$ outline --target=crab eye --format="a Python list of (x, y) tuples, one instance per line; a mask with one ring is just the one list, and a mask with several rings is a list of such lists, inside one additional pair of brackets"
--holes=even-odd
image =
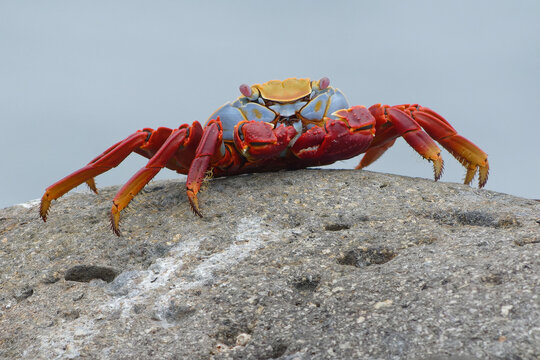
[(324, 77), (319, 80), (319, 86), (321, 90), (323, 90), (327, 88), (329, 86), (330, 82), (329, 78), (325, 77)]
[(248, 100), (253, 101), (257, 100), (259, 98), (260, 94), (257, 88), (255, 87), (251, 87), (247, 84), (243, 84), (239, 86), (240, 91)]
[(330, 81), (327, 77), (323, 77), (319, 80), (315, 81), (315, 80), (311, 82), (312, 90), (317, 92), (318, 91), (324, 90), (329, 87)]
[(245, 96), (249, 98), (250, 96), (251, 98), (252, 92), (251, 87), (246, 84), (243, 84), (239, 86), (239, 88), (240, 92)]

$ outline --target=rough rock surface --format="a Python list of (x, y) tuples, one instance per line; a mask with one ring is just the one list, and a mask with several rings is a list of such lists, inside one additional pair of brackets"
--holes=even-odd
[(38, 219), (38, 203), (0, 209), (0, 358), (197, 359), (419, 359), (538, 359), (540, 355), (540, 202), (459, 185), (360, 171), (305, 170), (214, 179), (200, 198), (205, 218), (198, 218), (190, 211), (181, 181), (153, 182), (124, 215), (120, 239), (109, 230), (108, 213), (116, 188), (104, 188), (98, 196), (78, 192), (54, 202), (47, 224)]

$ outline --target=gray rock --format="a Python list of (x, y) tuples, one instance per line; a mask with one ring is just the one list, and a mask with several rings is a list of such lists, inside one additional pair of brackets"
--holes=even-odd
[[(451, 359), (538, 359), (540, 355), (540, 202), (460, 185), (360, 171), (306, 170), (214, 179), (200, 197), (204, 219), (191, 214), (181, 181), (154, 181), (122, 217), (122, 238), (110, 232), (108, 212), (117, 188), (104, 188), (99, 195), (75, 193), (54, 202), (47, 223), (39, 221), (37, 203), (0, 209), (0, 358), (201, 359)], [(114, 279), (101, 277), (85, 282), (68, 281), (60, 275), (77, 265), (96, 265), (114, 269)]]

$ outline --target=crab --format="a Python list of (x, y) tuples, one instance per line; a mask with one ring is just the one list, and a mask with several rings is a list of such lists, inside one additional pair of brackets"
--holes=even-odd
[(470, 184), (478, 171), (480, 188), (487, 183), (489, 168), (487, 154), (470, 141), (458, 134), (448, 121), (431, 109), (416, 104), (359, 106), (350, 106), (341, 90), (331, 86), (328, 78), (324, 77), (319, 80), (290, 78), (282, 81), (276, 80), (250, 86), (243, 84), (239, 88), (242, 95), (235, 101), (226, 103), (215, 111), (202, 126), (197, 120), (190, 124), (183, 124), (175, 129), (160, 127), (155, 130), (148, 128), (139, 130), (113, 145), (83, 167), (48, 187), (41, 200), (40, 217), (46, 222), (51, 202), (84, 182), (96, 193), (95, 177), (117, 166), (130, 154), (134, 152), (149, 159), (148, 163), (131, 177), (114, 197), (110, 214), (111, 228), (120, 237), (120, 213), (156, 174), (165, 167), (187, 176), (186, 187), (187, 197), (194, 213), (202, 217), (197, 196), (206, 173), (211, 169), (215, 177), (327, 165), (342, 160), (364, 154), (356, 169), (362, 169), (375, 161), (401, 137), (418, 153), (433, 164), (435, 182), (440, 178), (443, 170), (443, 160), (437, 142), (450, 152), (466, 169), (464, 184)]

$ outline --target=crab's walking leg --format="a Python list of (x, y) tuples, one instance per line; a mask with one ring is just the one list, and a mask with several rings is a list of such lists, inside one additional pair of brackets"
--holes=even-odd
[[(122, 141), (113, 145), (103, 152), (103, 153), (96, 157), (87, 164), (89, 165), (93, 164), (95, 163), (116, 148)], [(93, 177), (87, 180), (86, 179), (86, 183), (93, 192), (97, 194), (98, 192), (95, 182)]]
[(478, 169), (479, 175), (479, 187), (483, 187), (487, 182), (489, 171), (489, 166), (487, 156), (479, 147), (457, 133), (455, 129), (441, 116), (432, 110), (427, 108), (416, 105), (404, 105), (414, 118), (430, 136), (442, 145), (446, 149), (460, 162), (467, 168), (464, 184), (470, 184)]
[[(390, 121), (398, 134), (403, 137), (410, 146), (424, 158), (433, 162), (434, 176), (435, 180), (438, 180), (442, 174), (443, 168), (443, 162), (439, 148), (433, 140), (410, 115), (400, 109), (393, 107), (383, 106), (379, 104), (370, 107), (370, 111), (377, 119), (378, 123)], [(387, 145), (386, 148), (382, 147), (378, 150), (378, 153), (368, 154), (368, 156), (381, 155), (391, 145)], [(361, 167), (362, 163), (357, 167)]]
[(195, 157), (190, 167), (186, 184), (187, 195), (192, 209), (196, 214), (202, 217), (200, 210), (197, 196), (206, 172), (211, 167), (220, 168), (227, 168), (232, 171), (240, 166), (238, 149), (244, 157), (255, 161), (275, 156), (285, 150), (291, 140), (297, 134), (293, 126), (280, 126), (275, 128), (270, 124), (258, 121), (241, 121), (234, 127), (234, 138), (235, 148), (230, 144), (224, 144), (222, 126), (219, 117), (215, 120), (211, 120), (206, 126), (200, 143), (196, 151)]
[(202, 138), (197, 148), (187, 176), (186, 187), (187, 195), (192, 209), (198, 216), (202, 217), (199, 207), (197, 195), (199, 191), (206, 172), (210, 167), (212, 160), (216, 161), (226, 155), (220, 151), (223, 144), (222, 139), (223, 132), (222, 129), (222, 125), (219, 119), (209, 121), (207, 125), (205, 126)]
[(93, 179), (96, 176), (111, 169), (119, 164), (131, 153), (145, 142), (151, 133), (145, 131), (138, 131), (120, 142), (107, 149), (104, 153), (93, 160), (87, 165), (62, 179), (47, 188), (41, 200), (40, 211), (41, 218), (46, 221), (51, 201), (60, 197), (70, 190), (85, 182), (87, 182), (91, 189), (96, 191)]
[(389, 141), (375, 147), (370, 147), (364, 154), (360, 162), (355, 169), (361, 169), (369, 165), (374, 162), (382, 156), (390, 147), (394, 145), (395, 141), (395, 138)]
[[(144, 187), (160, 170), (166, 166), (178, 170), (178, 162), (190, 163), (194, 155), (195, 146), (198, 144), (201, 137), (202, 129), (198, 122), (194, 122), (191, 127), (184, 125), (177, 129), (172, 130), (166, 139), (162, 144), (155, 143), (155, 146), (160, 146), (158, 150), (150, 149), (150, 153), (154, 153), (148, 163), (130, 178), (122, 188), (118, 192), (113, 200), (113, 204), (111, 210), (111, 228), (116, 235), (120, 236), (119, 224), (120, 218), (120, 213)], [(145, 151), (144, 147), (140, 150)]]
[[(376, 127), (376, 131), (375, 136), (370, 146), (363, 156), (360, 162), (356, 167), (356, 169), (361, 169), (369, 165), (374, 162), (378, 159), (392, 146), (393, 146), (396, 140), (400, 135), (397, 131), (395, 127), (389, 126), (390, 124), (389, 122), (386, 127), (383, 122), (382, 126)], [(374, 115), (377, 115), (376, 111)]]

